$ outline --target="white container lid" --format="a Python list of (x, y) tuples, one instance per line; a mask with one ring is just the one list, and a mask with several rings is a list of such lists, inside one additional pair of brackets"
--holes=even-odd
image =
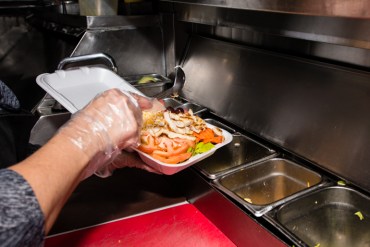
[(97, 95), (109, 89), (116, 88), (121, 90), (135, 93), (141, 95), (145, 95), (137, 89), (112, 71), (104, 68), (94, 67), (79, 67), (79, 68), (67, 70), (58, 70), (53, 73), (47, 73), (37, 76), (36, 80), (37, 84), (41, 87), (50, 95), (70, 112), (74, 113), (81, 109), (86, 105)]

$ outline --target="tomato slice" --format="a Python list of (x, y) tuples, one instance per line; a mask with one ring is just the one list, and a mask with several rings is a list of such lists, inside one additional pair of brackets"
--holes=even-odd
[(146, 141), (145, 143), (142, 142), (139, 146), (138, 148), (139, 150), (148, 154), (154, 153), (153, 152), (153, 151), (158, 149), (157, 145), (155, 143), (154, 137), (150, 136), (147, 136)]
[(188, 150), (189, 146), (188, 144), (184, 143), (183, 143), (176, 148), (167, 149), (167, 151), (155, 150), (154, 149), (153, 154), (157, 154), (164, 157), (169, 157), (174, 156), (179, 154), (184, 153)]
[(150, 154), (154, 152), (156, 150), (155, 146), (148, 145), (142, 144), (137, 148), (141, 151), (145, 153)]
[(183, 153), (176, 155), (168, 157), (165, 157), (154, 153), (153, 152), (152, 157), (162, 162), (169, 164), (175, 164), (186, 161), (188, 159), (192, 156), (192, 153)]

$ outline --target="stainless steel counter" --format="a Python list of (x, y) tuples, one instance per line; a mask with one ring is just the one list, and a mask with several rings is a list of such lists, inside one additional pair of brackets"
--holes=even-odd
[(127, 169), (116, 170), (113, 176), (106, 179), (92, 177), (81, 183), (63, 209), (49, 235), (54, 235), (95, 225), (142, 213), (187, 201), (191, 203), (200, 211), (233, 242), (238, 246), (253, 246), (260, 247), (269, 246), (282, 247), (288, 245), (282, 239), (260, 222), (255, 218), (244, 211), (215, 189), (194, 169), (190, 168), (171, 176), (158, 175), (135, 169)]
[(174, 186), (173, 178), (169, 176), (153, 174), (142, 170), (131, 168), (126, 168), (115, 171), (113, 175), (105, 179), (93, 176), (82, 182), (74, 192), (62, 210), (55, 224), (50, 232), (51, 235), (94, 225), (137, 214), (186, 201), (184, 194)]

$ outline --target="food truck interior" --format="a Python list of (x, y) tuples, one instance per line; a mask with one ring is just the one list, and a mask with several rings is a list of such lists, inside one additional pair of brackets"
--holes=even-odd
[[(88, 242), (102, 246), (114, 246), (112, 240), (127, 246), (167, 245), (190, 246), (329, 246), (370, 246), (370, 11), (369, 1), (332, 0), (270, 1), (194, 0), (118, 1), (116, 13), (109, 15), (83, 15), (80, 1), (60, 1), (32, 0), (14, 1), (0, 0), (0, 78), (14, 93), (20, 102), (21, 110), (1, 113), (1, 166), (5, 167), (24, 158), (41, 146), (70, 118), (71, 114), (36, 83), (36, 77), (41, 74), (84, 67), (101, 67), (111, 70), (150, 97), (160, 97), (167, 107), (190, 109), (208, 122), (232, 133), (232, 142), (216, 151), (213, 155), (173, 175), (160, 175), (134, 169), (120, 169), (108, 178), (90, 177), (81, 183), (64, 207), (58, 219), (46, 240), (46, 246), (87, 246)], [(185, 81), (168, 95), (180, 70), (185, 73)], [(137, 84), (144, 75), (158, 79), (146, 84)], [(159, 212), (162, 221), (153, 218), (149, 221), (139, 220)], [(126, 222), (136, 226), (136, 231), (118, 224)], [(221, 235), (206, 230), (212, 227)], [(192, 206), (188, 211), (184, 212), (183, 206)], [(149, 242), (145, 235), (157, 239)], [(185, 221), (191, 219), (193, 224), (186, 225)], [(116, 231), (120, 227), (127, 232)]]

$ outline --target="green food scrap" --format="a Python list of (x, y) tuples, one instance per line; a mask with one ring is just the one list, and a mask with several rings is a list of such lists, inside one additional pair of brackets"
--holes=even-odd
[(358, 216), (360, 220), (363, 220), (364, 218), (363, 214), (359, 211), (358, 211), (354, 214)]
[(208, 151), (212, 149), (213, 147), (214, 149), (214, 144), (210, 143), (211, 142), (207, 143), (200, 142), (198, 143), (197, 143), (193, 152), (193, 155), (200, 154)]
[(337, 182), (338, 185), (345, 186), (347, 184), (343, 181), (341, 180)]
[(320, 243), (318, 243), (313, 247), (320, 247)]
[(159, 80), (152, 76), (143, 76), (138, 82), (138, 84), (143, 84), (153, 82), (155, 82)]

